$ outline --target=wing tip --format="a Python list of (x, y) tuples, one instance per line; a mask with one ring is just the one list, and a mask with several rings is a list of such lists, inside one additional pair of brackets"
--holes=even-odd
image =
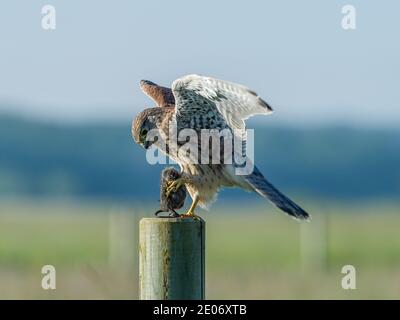
[(265, 113), (272, 113), (274, 111), (272, 107), (264, 100), (254, 91), (250, 89), (247, 88), (247, 91), (252, 95), (256, 97), (258, 104), (262, 107), (267, 109), (267, 112)]
[(272, 113), (274, 111), (272, 107), (264, 100), (260, 97), (258, 95), (257, 99), (258, 97), (258, 101), (260, 105), (267, 109), (269, 113)]
[(140, 81), (140, 89), (147, 95), (148, 95), (148, 91), (154, 89), (152, 88), (157, 87), (157, 84), (149, 80), (143, 80), (145, 79), (141, 80)]
[(141, 88), (142, 86), (151, 85), (155, 85), (157, 84), (149, 80), (142, 79), (141, 81), (140, 79), (140, 84)]

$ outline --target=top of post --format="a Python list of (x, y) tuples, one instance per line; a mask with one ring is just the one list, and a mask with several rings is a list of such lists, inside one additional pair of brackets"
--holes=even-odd
[(161, 223), (159, 224), (165, 223), (163, 224), (174, 223), (197, 223), (204, 224), (205, 222), (201, 217), (197, 216), (195, 217), (145, 217), (140, 220), (140, 224), (154, 224)]

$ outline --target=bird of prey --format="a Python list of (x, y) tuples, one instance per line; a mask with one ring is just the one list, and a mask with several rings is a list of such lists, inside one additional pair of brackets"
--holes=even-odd
[[(175, 123), (177, 132), (184, 129), (192, 129), (199, 133), (203, 129), (229, 130), (233, 132), (238, 129), (244, 129), (246, 119), (256, 114), (270, 115), (273, 111), (271, 107), (253, 91), (244, 86), (226, 81), (198, 75), (187, 75), (173, 81), (171, 89), (162, 87), (150, 81), (142, 80), (140, 84), (142, 91), (155, 101), (157, 107), (145, 109), (137, 115), (132, 124), (132, 135), (135, 141), (146, 149), (154, 144), (157, 148), (178, 163), (181, 169), (181, 177), (168, 185), (169, 192), (176, 190), (184, 184), (192, 199), (192, 203), (188, 211), (184, 216), (195, 216), (194, 210), (198, 205), (207, 209), (208, 205), (214, 200), (217, 193), (223, 187), (237, 187), (249, 191), (253, 191), (269, 200), (284, 212), (296, 219), (308, 219), (309, 215), (299, 206), (283, 194), (270, 183), (266, 179), (255, 165), (252, 172), (246, 175), (237, 175), (235, 169), (237, 165), (233, 163), (195, 163), (184, 153), (173, 153), (168, 149), (169, 139), (168, 135), (170, 123)], [(160, 130), (165, 133), (163, 140), (159, 138), (152, 141), (146, 138), (148, 133), (154, 129)]]

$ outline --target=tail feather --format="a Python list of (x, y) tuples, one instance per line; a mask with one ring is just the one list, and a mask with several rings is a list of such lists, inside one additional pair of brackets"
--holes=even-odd
[(254, 191), (255, 191), (262, 196), (268, 199), (280, 209), (296, 219), (307, 220), (309, 219), (309, 214), (306, 212), (299, 206), (283, 194), (267, 181), (260, 171), (255, 167), (253, 173), (247, 176), (244, 176), (244, 178)]

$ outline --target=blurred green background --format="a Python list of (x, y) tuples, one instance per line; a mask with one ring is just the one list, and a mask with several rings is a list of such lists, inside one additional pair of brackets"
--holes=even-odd
[[(309, 209), (315, 216), (309, 224), (300, 224), (272, 210), (257, 206), (246, 209), (220, 207), (203, 216), (206, 220), (206, 295), (208, 299), (356, 299), (360, 298), (377, 299), (397, 299), (400, 294), (400, 238), (398, 234), (400, 219), (396, 205), (360, 206), (333, 206), (315, 202)], [(2, 203), (0, 221), (0, 299), (134, 299), (138, 298), (137, 249), (137, 221), (144, 215), (149, 216), (152, 211), (150, 207), (130, 206), (118, 206), (109, 204), (95, 205), (88, 203), (19, 201)], [(41, 287), (41, 267), (46, 264), (55, 265), (57, 274), (57, 289), (45, 291)], [(357, 272), (357, 290), (345, 290), (341, 289), (342, 267), (348, 264), (354, 265)], [(329, 216), (319, 215), (322, 210), (329, 210)]]
[[(255, 158), (258, 166), (274, 184), (304, 207), (313, 217), (310, 223), (300, 223), (291, 219), (260, 197), (237, 190), (223, 190), (210, 212), (197, 212), (207, 221), (206, 298), (227, 299), (267, 299), (384, 298), (397, 299), (400, 295), (400, 222), (399, 209), (400, 173), (397, 167), (400, 162), (399, 129), (345, 127), (334, 125), (310, 128), (291, 126), (265, 126), (255, 122), (248, 125), (255, 129)], [(160, 173), (163, 165), (150, 166), (146, 161), (144, 150), (132, 142), (129, 123), (58, 123), (28, 119), (18, 116), (2, 115), (0, 122), (0, 298), (49, 299), (134, 299), (138, 297), (137, 226), (141, 217), (152, 216), (158, 207)], [(48, 264), (55, 265), (57, 273), (57, 289), (46, 291), (41, 288), (41, 268)], [(355, 266), (357, 290), (343, 290), (341, 268), (348, 264)]]

